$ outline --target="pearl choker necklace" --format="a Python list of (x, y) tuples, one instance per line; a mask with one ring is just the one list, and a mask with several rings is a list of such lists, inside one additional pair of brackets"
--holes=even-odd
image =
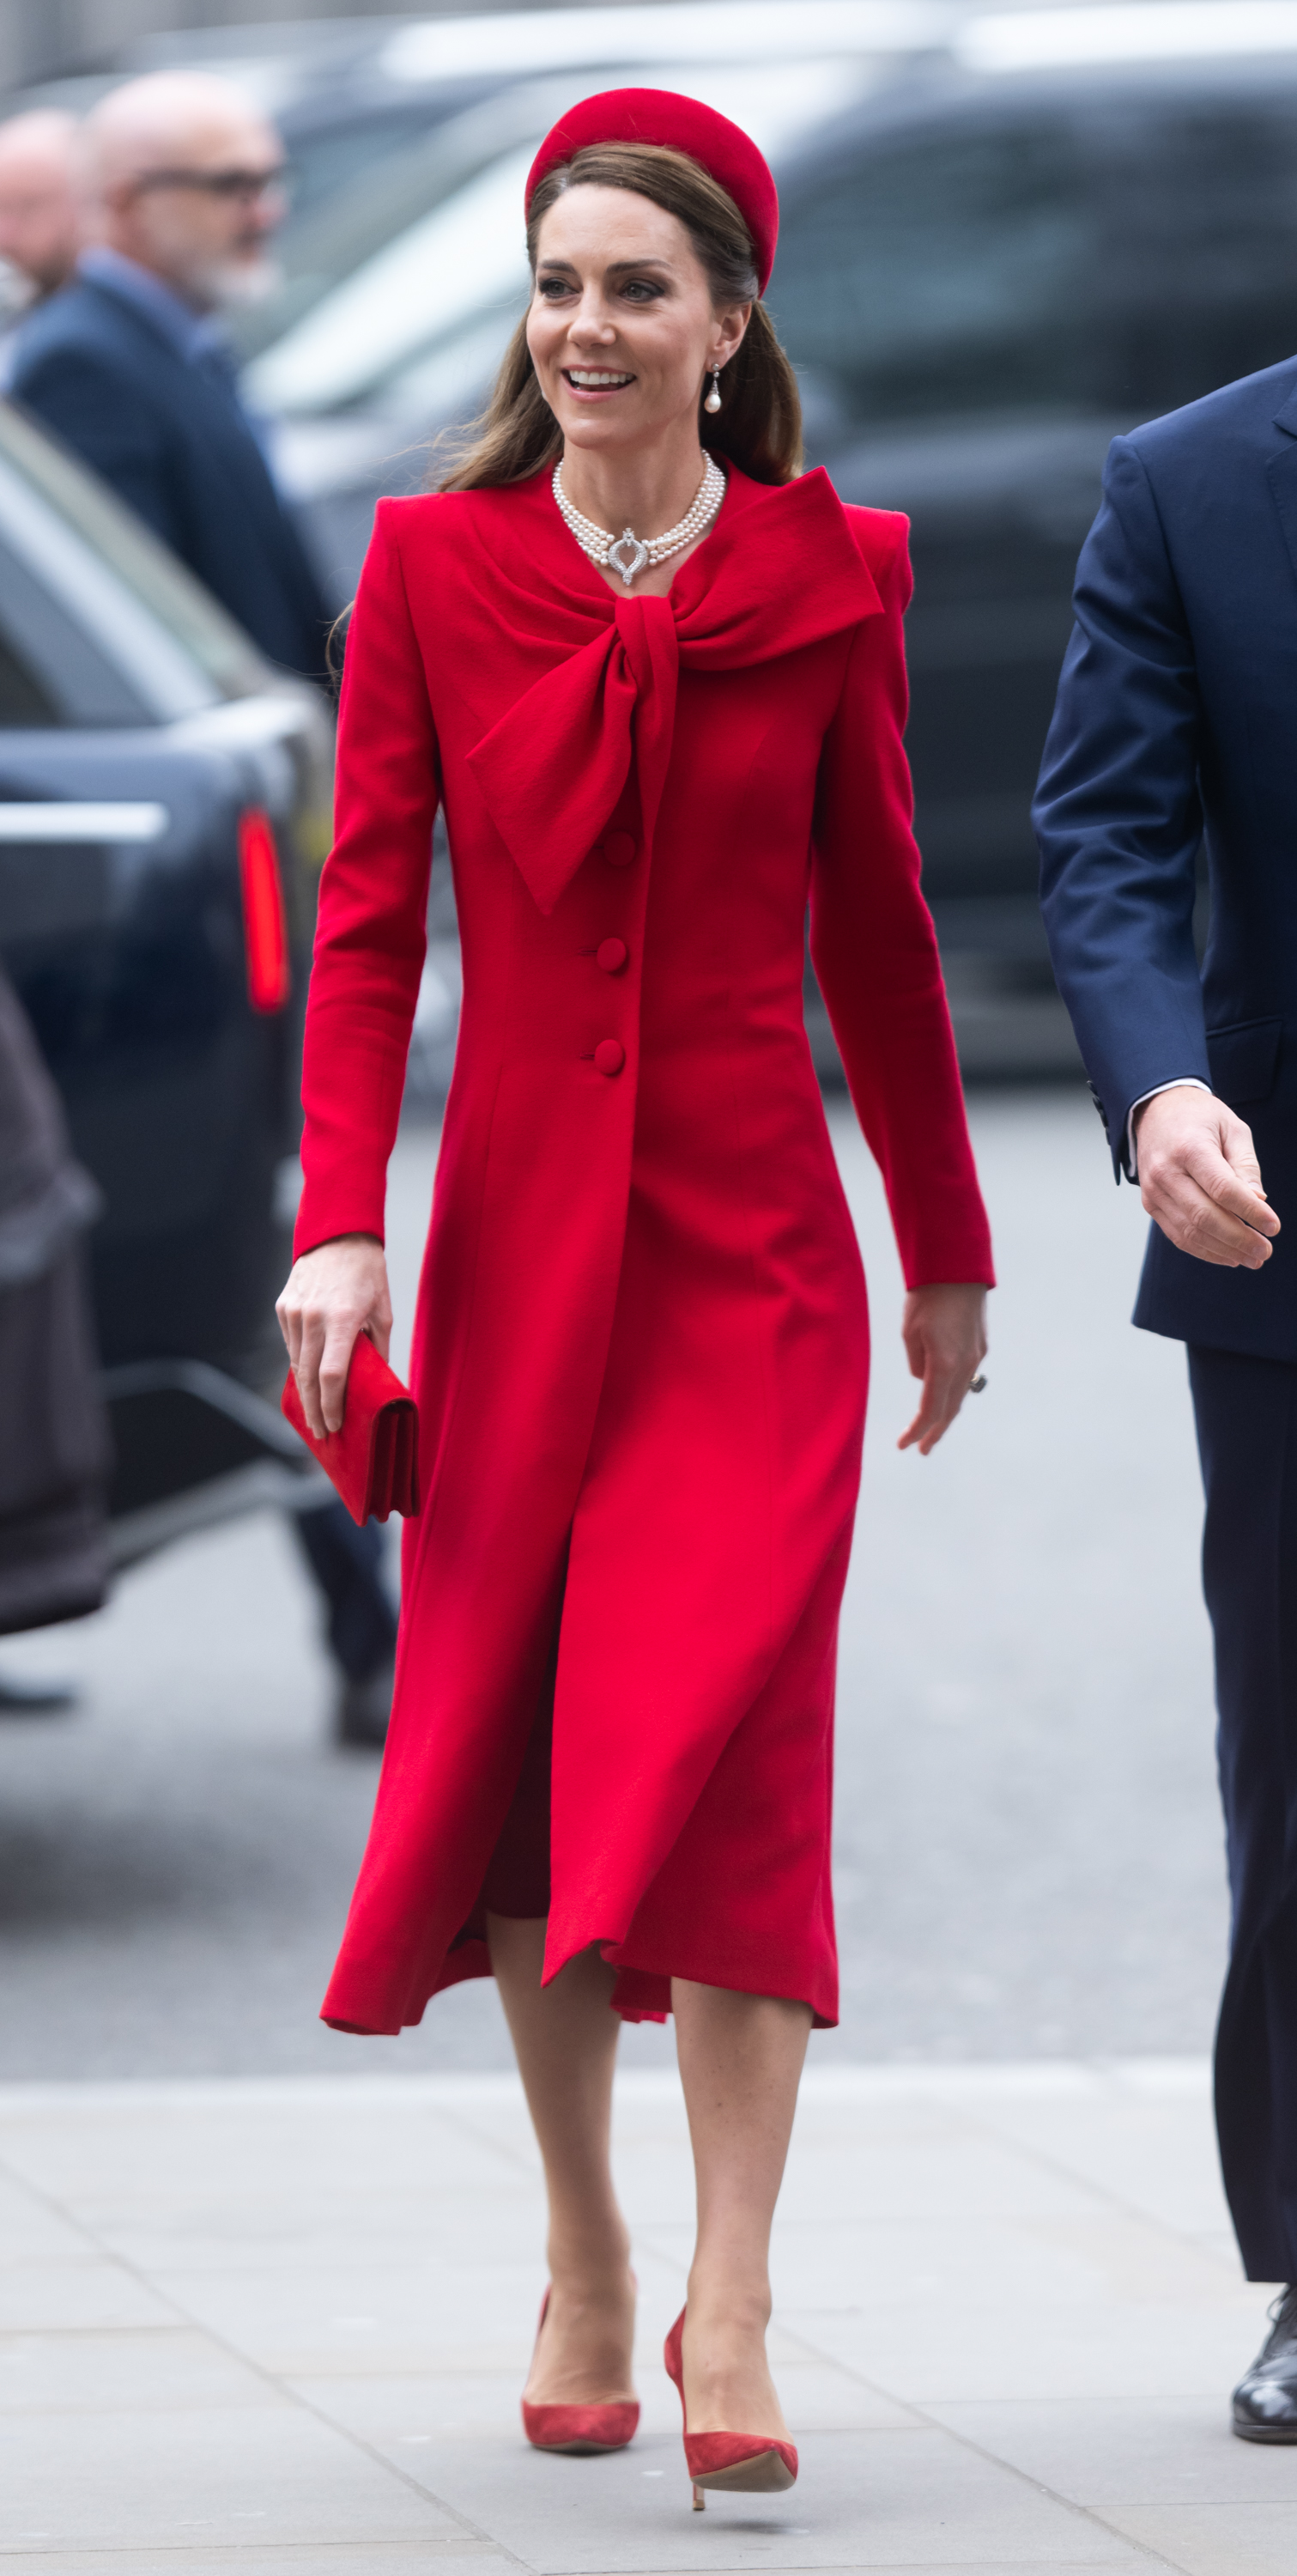
[(574, 509), (563, 489), (559, 464), (554, 467), (552, 486), (555, 501), (574, 539), (594, 564), (616, 570), (627, 588), (645, 567), (659, 565), (700, 537), (718, 512), (726, 490), (725, 476), (711, 455), (707, 456), (701, 484), (689, 512), (676, 526), (657, 538), (642, 541), (628, 525), (618, 539)]

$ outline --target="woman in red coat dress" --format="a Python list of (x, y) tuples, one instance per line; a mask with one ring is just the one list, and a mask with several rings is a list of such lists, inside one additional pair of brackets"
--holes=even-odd
[(909, 1288), (903, 1332), (923, 1399), (904, 1440), (927, 1453), (952, 1420), (981, 1360), (989, 1252), (931, 923), (921, 897), (903, 750), (906, 522), (840, 504), (823, 472), (799, 477), (797, 387), (762, 305), (778, 217), (770, 172), (738, 128), (682, 96), (638, 90), (586, 101), (547, 138), (528, 185), (534, 292), (476, 444), (439, 494), (381, 503), (349, 633), (340, 723), (337, 842), (324, 876), (305, 1046), (304, 1198), (281, 1318), (312, 1427), (338, 1426), (356, 1332), (387, 1346), (384, 1191), (421, 968), (432, 821), (445, 806), (464, 953), (464, 1004), (414, 1339), (426, 1503), (406, 1532), (395, 1704), (372, 1830), (324, 2017), (345, 2030), (396, 2032), (450, 1981), (495, 1972), (547, 2169), (552, 2282), (524, 2403), (528, 2434), (543, 2447), (616, 2447), (632, 2434), (633, 2279), (607, 2162), (617, 2019), (674, 2014), (698, 2177), (698, 2245), (667, 2363), (681, 2382), (696, 2482), (786, 2487), (797, 2465), (766, 2365), (767, 2247), (808, 2032), (837, 2018), (829, 1859), (835, 1638), (857, 1492), (869, 1357), (865, 1286), (802, 1024), (803, 918), (864, 1131), (882, 1169)]

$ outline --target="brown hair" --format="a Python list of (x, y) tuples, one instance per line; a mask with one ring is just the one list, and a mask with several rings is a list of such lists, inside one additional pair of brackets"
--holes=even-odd
[[(763, 484), (785, 484), (801, 471), (801, 412), (796, 378), (758, 294), (752, 243), (738, 209), (726, 191), (692, 158), (670, 147), (611, 143), (585, 147), (540, 180), (528, 210), (527, 249), (534, 276), (540, 222), (562, 193), (581, 183), (615, 187), (641, 195), (681, 221), (707, 277), (716, 308), (751, 301), (753, 308), (744, 340), (721, 374), (723, 409), (712, 415), (699, 409), (700, 442)], [(436, 487), (444, 491), (508, 485), (525, 479), (559, 457), (562, 435), (540, 389), (527, 343), (524, 315), (505, 353), (490, 400)]]

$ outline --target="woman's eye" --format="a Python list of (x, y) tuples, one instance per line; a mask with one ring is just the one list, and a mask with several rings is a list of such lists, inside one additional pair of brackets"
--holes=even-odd
[(651, 300), (659, 296), (662, 290), (654, 280), (634, 280), (628, 282), (623, 290), (626, 295), (637, 301)]
[(539, 280), (538, 293), (543, 300), (555, 300), (571, 291), (567, 281), (554, 277)]

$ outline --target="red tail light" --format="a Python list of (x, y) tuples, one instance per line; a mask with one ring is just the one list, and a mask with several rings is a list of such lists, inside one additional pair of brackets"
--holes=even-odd
[(254, 1010), (268, 1014), (282, 1009), (290, 994), (290, 972), (283, 892), (274, 832), (267, 815), (261, 809), (249, 809), (239, 817), (238, 844), (249, 999)]

